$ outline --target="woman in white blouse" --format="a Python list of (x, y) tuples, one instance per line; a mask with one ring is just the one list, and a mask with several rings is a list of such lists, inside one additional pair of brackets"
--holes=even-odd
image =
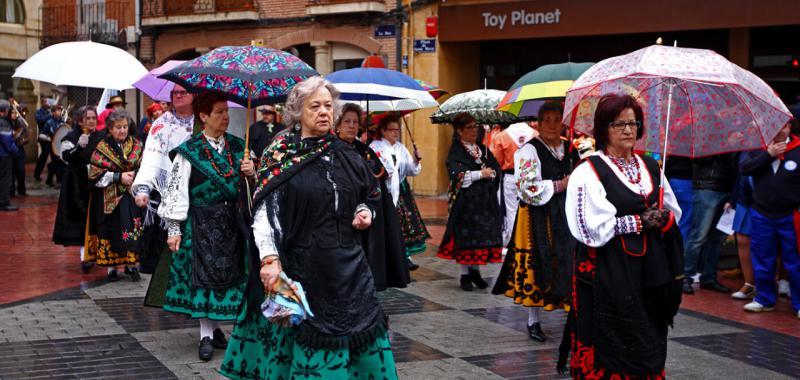
[(165, 296), (164, 310), (200, 319), (200, 341), (198, 349), (198, 357), (204, 361), (210, 360), (215, 349), (224, 349), (228, 344), (219, 326), (219, 321), (236, 320), (246, 284), (245, 267), (246, 236), (241, 232), (248, 227), (238, 224), (242, 219), (238, 205), (241, 176), (251, 177), (256, 173), (251, 159), (244, 159), (244, 140), (226, 133), (229, 121), (227, 100), (223, 94), (204, 92), (195, 96), (192, 104), (196, 119), (202, 123), (204, 130), (178, 146), (158, 213), (168, 226), (167, 244), (172, 253), (170, 260), (170, 277)]
[[(594, 120), (594, 133), (598, 150), (575, 168), (568, 183), (565, 209), (570, 232), (578, 241), (574, 262), (573, 297), (568, 328), (572, 330), (572, 358), (571, 376), (577, 379), (627, 377), (663, 379), (666, 356), (667, 330), (679, 306), (682, 262), (682, 242), (674, 224), (682, 213), (668, 183), (660, 184), (660, 168), (654, 159), (633, 153), (635, 142), (644, 134), (643, 112), (636, 99), (627, 95), (607, 95), (599, 100)], [(558, 369), (565, 370), (566, 356), (562, 351)], [(659, 195), (663, 188), (663, 207), (659, 207)]]
[(376, 152), (385, 168), (388, 176), (387, 184), (398, 213), (405, 251), (410, 270), (415, 270), (418, 266), (411, 261), (410, 256), (424, 252), (426, 248), (426, 241), (430, 237), (417, 206), (411, 189), (405, 177), (419, 175), (422, 169), (420, 161), (422, 157), (416, 149), (413, 156), (400, 140), (401, 130), (399, 117), (389, 117), (382, 119), (379, 127), (379, 138), (371, 143), (370, 147)]

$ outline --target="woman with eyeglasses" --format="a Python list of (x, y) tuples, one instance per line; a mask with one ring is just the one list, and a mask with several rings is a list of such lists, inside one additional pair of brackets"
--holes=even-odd
[[(633, 153), (636, 141), (644, 135), (643, 111), (636, 99), (628, 95), (609, 94), (601, 97), (594, 115), (594, 133), (597, 151), (575, 168), (567, 184), (566, 215), (570, 233), (578, 242), (575, 255), (572, 305), (565, 335), (571, 338), (571, 376), (577, 379), (607, 379), (618, 378), (663, 379), (667, 348), (667, 331), (680, 304), (683, 264), (683, 243), (675, 222), (682, 214), (669, 183), (660, 183), (661, 171), (655, 159)], [(566, 370), (566, 350), (562, 350), (558, 365), (560, 371)], [(659, 196), (663, 186), (663, 208), (659, 207)]]
[(481, 289), (488, 288), (488, 283), (480, 276), (479, 265), (502, 262), (502, 225), (503, 221), (497, 194), (501, 179), (498, 175), (501, 171), (500, 166), (490, 151), (478, 141), (478, 127), (474, 118), (465, 112), (455, 116), (453, 123), (455, 133), (452, 144), (445, 163), (450, 180), (449, 193), (449, 214), (445, 232), (437, 253), (438, 257), (455, 261), (461, 268), (460, 287), (465, 291), (472, 291), (474, 285)]
[(573, 168), (580, 160), (577, 150), (570, 148), (570, 143), (562, 138), (564, 127), (562, 123), (563, 108), (559, 102), (546, 102), (538, 111), (538, 135), (520, 148), (514, 156), (516, 188), (520, 203), (516, 215), (516, 220), (504, 264), (493, 290), (493, 294), (503, 294), (528, 309), (528, 334), (531, 339), (544, 343), (547, 338), (541, 327), (540, 316), (541, 309), (548, 311), (559, 309), (568, 309), (568, 301), (571, 294), (572, 257), (576, 241), (568, 232), (565, 210), (566, 189)]
[(379, 127), (379, 138), (369, 145), (377, 154), (386, 170), (388, 188), (390, 192), (400, 220), (400, 224), (407, 261), (410, 270), (416, 270), (419, 266), (411, 261), (411, 256), (424, 252), (426, 248), (426, 242), (430, 237), (417, 205), (411, 188), (406, 179), (407, 176), (418, 176), (422, 168), (420, 161), (422, 157), (416, 149), (413, 156), (400, 140), (401, 132), (400, 120), (398, 116), (390, 116), (381, 120)]

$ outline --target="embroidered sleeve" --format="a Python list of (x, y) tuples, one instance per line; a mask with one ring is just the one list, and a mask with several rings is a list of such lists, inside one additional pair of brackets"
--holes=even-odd
[(469, 171), (464, 173), (463, 179), (461, 184), (461, 188), (467, 188), (472, 184), (475, 182), (479, 181), (481, 178), (481, 173), (480, 169), (475, 171)]
[(515, 153), (515, 176), (519, 198), (524, 202), (528, 204), (538, 206), (543, 205), (549, 202), (555, 192), (555, 187), (552, 180), (542, 180), (541, 165), (536, 149), (531, 144), (527, 144)]
[(148, 185), (144, 184), (140, 184), (140, 185), (134, 187), (134, 195), (149, 195), (151, 191), (150, 187)]
[(254, 216), (253, 226), (253, 231), (256, 245), (259, 251), (259, 257), (262, 259), (268, 256), (278, 255), (278, 251), (275, 245), (273, 230), (270, 223), (266, 207), (268, 202), (263, 202), (257, 210)]
[(167, 186), (162, 197), (162, 201), (158, 210), (158, 215), (162, 218), (177, 221), (182, 221), (187, 219), (189, 207), (189, 181), (191, 174), (191, 164), (182, 155), (177, 155), (173, 163), (167, 179)]
[(617, 209), (607, 200), (605, 190), (588, 162), (584, 162), (577, 167), (571, 177), (567, 189), (565, 210), (570, 231), (575, 238), (584, 244), (591, 247), (601, 247), (617, 235), (618, 223), (616, 216)]
[(180, 222), (171, 220), (167, 220), (167, 225), (168, 237), (180, 236), (182, 233), (180, 227)]
[(108, 187), (113, 181), (113, 180), (115, 173), (113, 172), (107, 172), (103, 174), (103, 176), (95, 183), (95, 187), (102, 188)]
[(616, 223), (614, 229), (615, 235), (621, 235), (633, 233), (637, 233), (641, 232), (642, 228), (642, 223), (640, 217), (637, 215), (627, 215), (625, 216), (616, 218)]

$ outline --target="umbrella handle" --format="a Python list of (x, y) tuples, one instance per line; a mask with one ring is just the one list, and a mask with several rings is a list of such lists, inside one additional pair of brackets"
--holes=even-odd
[(245, 146), (243, 158), (246, 159), (250, 157), (249, 140), (250, 121), (250, 117), (252, 112), (251, 107), (251, 95), (250, 86), (248, 83), (248, 100), (245, 130)]

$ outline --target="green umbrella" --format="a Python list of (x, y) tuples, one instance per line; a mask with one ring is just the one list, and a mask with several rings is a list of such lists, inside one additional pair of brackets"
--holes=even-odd
[(563, 99), (574, 81), (593, 64), (589, 62), (583, 63), (576, 63), (568, 62), (566, 63), (544, 65), (528, 73), (516, 81), (511, 87), (506, 95), (497, 106), (499, 110), (506, 111), (522, 117), (535, 117), (544, 101), (550, 99)]

